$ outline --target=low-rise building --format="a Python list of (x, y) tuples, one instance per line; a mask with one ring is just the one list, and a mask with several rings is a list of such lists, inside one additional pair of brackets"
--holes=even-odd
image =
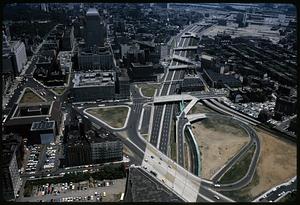
[(33, 122), (30, 131), (31, 131), (30, 138), (32, 138), (34, 140), (35, 144), (48, 144), (54, 141), (56, 134), (56, 126), (55, 121), (40, 121), (38, 122)]
[(203, 77), (208, 84), (210, 86), (216, 88), (221, 88), (226, 86), (226, 85), (233, 88), (237, 87), (241, 87), (241, 81), (235, 78), (234, 76), (230, 75), (225, 75), (217, 73), (211, 70), (206, 70), (205, 68), (203, 71)]

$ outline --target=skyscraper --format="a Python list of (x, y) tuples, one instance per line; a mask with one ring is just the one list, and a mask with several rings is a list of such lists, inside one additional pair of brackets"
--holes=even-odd
[(101, 19), (97, 9), (93, 8), (91, 8), (87, 11), (86, 15), (86, 19), (85, 38), (86, 46), (89, 47), (91, 47), (95, 45), (98, 46), (103, 47), (104, 45), (105, 32), (104, 23)]

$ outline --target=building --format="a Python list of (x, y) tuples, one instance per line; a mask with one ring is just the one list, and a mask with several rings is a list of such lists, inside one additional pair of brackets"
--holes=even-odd
[[(4, 124), (4, 132), (9, 133), (11, 132), (20, 134), (24, 138), (28, 138), (28, 144), (33, 144), (38, 142), (36, 138), (31, 137), (31, 130), (33, 122), (45, 121), (49, 120), (50, 121), (55, 121), (56, 125), (55, 126), (59, 125), (61, 120), (60, 103), (57, 101), (46, 102), (30, 103), (19, 103), (19, 100), (12, 108), (7, 117), (7, 119)], [(22, 94), (20, 98), (22, 98)]]
[(72, 52), (70, 51), (62, 51), (58, 53), (57, 60), (57, 64), (58, 64), (60, 69), (64, 72), (67, 73), (71, 72), (72, 66), (73, 68), (72, 56)]
[(195, 76), (188, 76), (190, 77), (185, 77), (181, 83), (181, 92), (187, 92), (196, 91), (200, 91), (204, 90), (204, 86), (202, 81), (201, 81), (199, 77)]
[(244, 13), (237, 13), (236, 18), (236, 23), (237, 23), (239, 27), (243, 27), (247, 26), (246, 18), (246, 14)]
[(115, 68), (115, 63), (112, 52), (110, 48), (111, 47), (99, 47), (93, 46), (95, 47), (85, 48), (81, 49), (78, 53), (78, 66), (79, 70), (86, 70), (84, 71), (91, 70), (114, 70)]
[(30, 137), (35, 143), (33, 144), (49, 144), (54, 141), (56, 134), (56, 126), (55, 121), (41, 121), (37, 122), (33, 122), (30, 130), (31, 132)]
[(201, 55), (200, 61), (201, 59), (201, 67), (204, 69), (212, 69), (215, 65), (215, 60), (213, 56), (205, 55)]
[(92, 72), (85, 72), (75, 73), (75, 78), (74, 76), (73, 82), (74, 84), (72, 90), (71, 88), (72, 97), (73, 97), (75, 101), (81, 102), (86, 101), (107, 100), (111, 100), (115, 98), (116, 86), (115, 82), (116, 80), (116, 73), (111, 71), (104, 71), (96, 70)]
[(87, 140), (88, 140), (91, 147), (91, 158), (94, 164), (95, 163), (103, 163), (117, 161), (121, 161), (123, 158), (123, 144), (120, 139), (119, 139), (114, 135), (103, 129), (101, 129), (96, 132), (93, 130), (89, 130), (86, 134)]
[(126, 69), (121, 69), (121, 71), (122, 72), (118, 73), (118, 77), (116, 79), (116, 98), (123, 99), (129, 99), (130, 97), (130, 80)]
[(65, 31), (62, 39), (62, 46), (61, 51), (71, 51), (73, 49), (74, 39), (74, 26), (68, 26)]
[(131, 80), (134, 81), (155, 81), (157, 80), (157, 76), (154, 73), (154, 68), (152, 63), (150, 62), (148, 62), (144, 64), (138, 63), (131, 63), (131, 65), (129, 69), (128, 70), (128, 74)]
[(98, 10), (94, 8), (91, 8), (87, 11), (86, 16), (85, 35), (85, 43), (86, 47), (91, 47), (96, 45), (98, 47), (102, 47), (104, 46), (105, 34), (105, 25), (103, 21), (102, 22), (98, 11)]
[(7, 37), (6, 36), (3, 31), (2, 53), (3, 67), (3, 73), (11, 73), (15, 75), (13, 76), (16, 76), (21, 72), (27, 61), (26, 49), (24, 43), (20, 41), (11, 41), (9, 42)]
[[(21, 145), (21, 140), (17, 140), (16, 143), (11, 143), (11, 140), (12, 139), (5, 139), (2, 143), (2, 159), (1, 161), (3, 174), (1, 176), (2, 188), (2, 192), (4, 200), (14, 200), (17, 196), (19, 190), (21, 186), (21, 179), (19, 173), (19, 169), (17, 159), (17, 154), (19, 149)], [(8, 144), (6, 141), (10, 141)]]
[(210, 86), (216, 88), (221, 88), (226, 86), (226, 85), (233, 88), (237, 87), (241, 87), (241, 81), (235, 78), (234, 76), (230, 75), (223, 75), (215, 72), (211, 70), (208, 70), (204, 69), (202, 75), (204, 79), (208, 84)]
[(65, 153), (66, 165), (69, 166), (77, 166), (85, 164), (91, 164), (91, 154), (90, 146), (88, 142), (85, 137), (81, 136), (79, 130), (70, 130), (67, 137), (67, 142), (65, 146)]
[(20, 73), (25, 65), (27, 61), (27, 58), (25, 44), (23, 42), (19, 41), (13, 41), (11, 42), (11, 46), (13, 53), (14, 53), (16, 62), (17, 70)]
[(274, 111), (276, 112), (274, 113), (281, 113), (283, 115), (291, 115), (296, 113), (297, 109), (297, 99), (295, 98), (290, 97), (286, 96), (282, 96), (284, 97), (279, 97), (277, 98)]

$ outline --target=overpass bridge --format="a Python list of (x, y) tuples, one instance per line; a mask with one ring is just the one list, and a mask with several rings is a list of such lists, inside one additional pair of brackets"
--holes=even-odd
[(198, 47), (196, 46), (190, 46), (182, 47), (183, 46), (174, 48), (175, 51), (189, 50), (197, 50)]
[(158, 96), (154, 96), (153, 101), (153, 103), (163, 103), (174, 102), (183, 101), (193, 101), (190, 106), (188, 105), (185, 109), (186, 114), (191, 108), (198, 100), (202, 100), (218, 98), (222, 97), (221, 95), (215, 94), (206, 94), (194, 96), (187, 94), (180, 94), (178, 95), (170, 95)]
[(190, 64), (191, 65), (195, 65), (195, 62), (192, 61), (185, 57), (179, 55), (173, 54), (172, 58), (175, 60)]

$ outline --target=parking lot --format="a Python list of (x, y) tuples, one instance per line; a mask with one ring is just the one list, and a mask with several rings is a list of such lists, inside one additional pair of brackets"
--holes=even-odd
[(16, 201), (31, 202), (41, 202), (39, 201), (48, 202), (109, 202), (115, 202), (120, 201), (121, 194), (125, 192), (126, 178), (114, 180), (92, 181), (85, 181), (77, 183), (68, 183), (48, 184), (36, 186), (33, 187), (33, 191), (31, 197), (21, 197)]

